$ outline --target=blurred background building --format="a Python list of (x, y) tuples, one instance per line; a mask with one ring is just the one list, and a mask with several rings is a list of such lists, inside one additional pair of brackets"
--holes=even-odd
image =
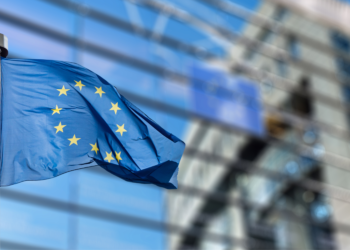
[[(169, 220), (186, 228), (181, 235), (169, 235), (169, 249), (349, 249), (349, 237), (346, 232), (349, 206), (346, 194), (349, 187), (349, 162), (350, 150), (348, 137), (349, 133), (348, 112), (350, 65), (348, 59), (350, 50), (349, 29), (343, 25), (350, 21), (349, 5), (336, 1), (264, 1), (249, 19), (238, 40), (230, 51), (229, 55), (222, 67), (235, 77), (242, 75), (259, 84), (267, 138), (262, 139), (249, 133), (227, 130), (209, 123), (195, 122), (190, 125), (186, 137), (187, 147), (199, 149), (212, 157), (186, 157), (181, 163), (179, 178), (180, 183), (198, 189), (187, 194), (171, 191), (168, 196)], [(234, 15), (241, 9), (237, 6), (219, 1), (204, 1), (225, 13)], [(212, 233), (217, 234), (216, 242), (210, 237)], [(217, 67), (218, 62), (209, 62)], [(239, 117), (247, 115), (244, 111)]]
[(0, 249), (214, 249), (328, 249), (350, 249), (350, 174), (350, 135), (349, 131), (350, 71), (350, 7), (346, 1), (329, 0), (105, 0), (1, 0), (0, 19), (0, 32), (9, 38), (9, 58), (37, 58), (77, 62), (99, 74), (162, 126), (186, 142), (187, 146), (179, 171), (179, 189), (168, 191), (147, 185), (128, 183), (110, 175), (98, 167), (76, 171), (50, 180), (24, 183), (0, 189)]

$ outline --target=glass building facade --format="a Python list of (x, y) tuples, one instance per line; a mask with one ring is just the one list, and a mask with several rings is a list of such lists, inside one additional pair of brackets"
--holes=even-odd
[[(92, 70), (117, 87), (119, 91), (138, 106), (160, 125), (186, 142), (187, 146), (179, 171), (179, 190), (165, 191), (156, 187), (125, 182), (97, 167), (72, 172), (47, 181), (27, 182), (0, 189), (0, 249), (7, 249), (224, 249), (345, 249), (350, 244), (348, 216), (350, 165), (349, 107), (350, 91), (348, 84), (350, 61), (347, 57), (350, 49), (349, 33), (317, 18), (312, 18), (282, 0), (280, 5), (271, 0), (228, 1), (146, 0), (95, 1), (91, 0), (2, 0), (0, 11), (0, 31), (9, 38), (9, 58), (33, 58), (74, 61)], [(191, 87), (193, 66), (205, 64), (235, 78), (248, 79), (253, 85), (262, 107), (261, 117), (266, 134), (258, 135), (198, 112), (193, 108), (194, 98)], [(238, 92), (234, 81), (226, 83), (232, 98), (248, 105), (252, 103), (244, 91)], [(244, 119), (240, 108), (224, 109), (228, 118)], [(215, 80), (207, 82), (205, 91), (217, 93), (223, 90)], [(208, 108), (215, 108), (212, 103), (205, 99)]]
[[(169, 249), (347, 249), (349, 238), (346, 231), (347, 223), (346, 211), (349, 201), (343, 195), (348, 192), (348, 163), (350, 151), (348, 139), (349, 128), (347, 122), (348, 113), (347, 94), (347, 63), (348, 35), (334, 31), (336, 25), (331, 25), (318, 16), (307, 15), (299, 7), (281, 0), (280, 5), (272, 1), (265, 1), (257, 8), (258, 17), (252, 17), (241, 33), (246, 42), (233, 47), (227, 64), (230, 71), (255, 80), (260, 86), (266, 129), (269, 137), (262, 139), (253, 135), (236, 131), (224, 135), (220, 127), (198, 123), (191, 126), (187, 135), (188, 145), (199, 148), (209, 154), (222, 157), (227, 161), (192, 159), (186, 159), (182, 162), (179, 179), (184, 185), (207, 191), (200, 199), (171, 192), (168, 200), (169, 204), (177, 203), (176, 212), (169, 218), (189, 227), (180, 237), (170, 235)], [(319, 1), (319, 8), (350, 8), (337, 1)], [(211, 3), (223, 12), (234, 15), (233, 5), (222, 6)], [(200, 171), (206, 173), (202, 178), (202, 182), (194, 185), (193, 181)], [(222, 142), (214, 139), (223, 136), (232, 140), (221, 149)], [(191, 230), (199, 232), (202, 237), (194, 237), (190, 234)], [(336, 192), (342, 192), (341, 198)], [(188, 203), (182, 201), (193, 200)], [(201, 138), (199, 144), (197, 138)], [(217, 238), (213, 239), (213, 233)]]

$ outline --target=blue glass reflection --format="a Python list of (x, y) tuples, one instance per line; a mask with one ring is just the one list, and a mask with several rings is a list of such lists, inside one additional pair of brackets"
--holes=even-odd
[(350, 99), (350, 87), (349, 86), (345, 86), (344, 89), (344, 91), (343, 91), (346, 101), (348, 101), (349, 103)]
[(274, 86), (272, 82), (272, 80), (271, 82), (268, 78), (267, 80), (262, 81), (261, 85), (261, 89), (263, 93), (267, 94), (271, 94), (273, 91)]
[(285, 61), (281, 60), (276, 60), (277, 66), (277, 68), (279, 76), (284, 77), (286, 77), (287, 73), (287, 65)]
[(340, 75), (344, 76), (345, 77), (350, 77), (350, 62), (342, 58), (337, 58), (337, 64)]
[(303, 141), (308, 144), (314, 144), (316, 141), (318, 137), (317, 132), (315, 130), (311, 129), (310, 129), (306, 131), (305, 131), (302, 137)]
[(288, 12), (288, 10), (283, 7), (279, 7), (276, 11), (274, 17), (275, 20), (278, 21), (282, 21), (287, 16)]
[(300, 49), (298, 41), (295, 37), (290, 37), (288, 41), (288, 49), (290, 56), (294, 58), (298, 58), (300, 54)]
[(341, 50), (345, 51), (346, 52), (350, 52), (350, 42), (348, 38), (344, 35), (339, 32), (335, 31), (333, 31), (331, 35), (332, 43), (333, 41), (334, 46)]
[(311, 210), (313, 218), (319, 221), (323, 221), (328, 220), (331, 214), (330, 207), (324, 203), (318, 202), (311, 206)]
[(314, 156), (320, 158), (318, 157), (322, 157), (325, 151), (325, 149), (323, 145), (321, 144), (316, 144), (315, 146), (314, 144), (313, 151)]
[(315, 167), (316, 162), (315, 160), (309, 157), (305, 156), (300, 156), (300, 160), (299, 158), (301, 169), (304, 171), (309, 171), (314, 165)]
[(299, 173), (299, 166), (297, 162), (293, 161), (289, 161), (285, 166), (285, 169), (287, 173), (291, 175), (295, 175)]

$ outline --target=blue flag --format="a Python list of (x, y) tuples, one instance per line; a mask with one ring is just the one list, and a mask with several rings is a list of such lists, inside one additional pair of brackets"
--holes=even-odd
[(142, 183), (151, 183), (169, 189), (177, 188), (177, 178), (178, 166), (185, 147), (184, 143), (176, 137), (163, 129), (135, 106), (117, 92), (115, 87), (93, 72), (77, 64), (59, 61), (41, 60), (4, 59), (1, 62), (2, 93), (1, 108), (1, 141), (0, 186), (6, 186), (29, 180), (42, 180), (52, 178), (72, 170), (95, 166), (99, 166), (111, 173), (127, 181)]

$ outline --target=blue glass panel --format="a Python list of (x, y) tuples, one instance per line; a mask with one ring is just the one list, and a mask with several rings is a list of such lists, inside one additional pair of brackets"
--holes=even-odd
[(346, 60), (343, 58), (337, 58), (337, 62), (338, 68), (340, 74), (346, 77), (350, 77), (350, 62)]
[(35, 245), (43, 248), (66, 249), (67, 247), (68, 231), (68, 214), (65, 212), (59, 212), (56, 210), (48, 209), (38, 206), (33, 206), (23, 203), (15, 202), (1, 198), (1, 202), (0, 211), (1, 217), (0, 230), (1, 240), (15, 242), (21, 244)]
[(298, 58), (300, 54), (299, 48), (300, 50), (299, 44), (297, 39), (293, 37), (290, 37), (288, 41), (288, 48), (290, 56), (294, 58)]
[(311, 210), (313, 218), (317, 220), (318, 221), (326, 221), (331, 216), (331, 212), (330, 207), (326, 204), (322, 202), (316, 202), (311, 206)]
[(192, 81), (192, 89), (191, 93), (192, 97), (192, 110), (199, 114), (214, 120), (220, 121), (249, 131), (256, 134), (264, 134), (265, 130), (262, 118), (262, 109), (260, 101), (260, 94), (259, 90), (254, 83), (249, 80), (244, 78), (231, 76), (217, 69), (212, 68), (208, 66), (194, 66), (192, 70), (192, 75), (194, 79)]
[(6, 34), (9, 40), (9, 53), (13, 55), (21, 57), (41, 59), (62, 60), (66, 61), (70, 60), (70, 55), (72, 48), (60, 42), (37, 34), (27, 30), (11, 24), (5, 22), (1, 22), (1, 33)]
[(126, 213), (130, 215), (141, 217), (145, 217), (156, 220), (162, 220), (162, 216), (163, 216), (161, 203), (162, 197), (162, 190), (149, 185), (131, 183), (127, 182), (108, 173), (101, 168), (98, 167), (93, 171), (86, 169), (80, 171), (79, 186), (79, 203), (82, 205), (90, 206), (114, 212)]
[(260, 35), (259, 40), (263, 42), (268, 42), (272, 39), (272, 35), (273, 33), (269, 30), (264, 30)]
[(29, 181), (23, 182), (19, 184), (10, 186), (6, 188), (8, 190), (17, 191), (36, 195), (59, 200), (65, 201), (69, 201), (70, 185), (70, 180), (76, 173), (72, 172), (48, 180), (36, 181)]
[(276, 61), (277, 65), (277, 68), (279, 76), (284, 77), (286, 77), (288, 69), (287, 66), (286, 62), (282, 60), (278, 60)]
[[(51, 29), (57, 30), (61, 32), (66, 33), (73, 35), (74, 14), (71, 12), (55, 6), (44, 1), (34, 0), (29, 1), (27, 0), (1, 0), (1, 10), (8, 13), (45, 26)], [(31, 40), (20, 39), (20, 35), (17, 33), (19, 40), (25, 44)], [(11, 45), (13, 41), (15, 39), (9, 39)], [(8, 36), (3, 30), (0, 31)], [(28, 48), (30, 46), (27, 44)], [(25, 43), (22, 41), (26, 41)], [(12, 45), (10, 48), (12, 49)], [(3, 24), (4, 22), (0, 23)]]
[(163, 241), (164, 237), (164, 233), (144, 227), (131, 226), (126, 224), (119, 224), (112, 222), (98, 220), (81, 216), (79, 218), (79, 222), (78, 237), (79, 235), (78, 249), (85, 250), (102, 250), (106, 249), (125, 250), (137, 249), (150, 250), (157, 250), (166, 249)]
[(336, 48), (347, 52), (350, 52), (350, 40), (344, 35), (339, 32), (335, 31), (333, 31), (331, 35), (331, 38), (333, 43)]
[(345, 86), (344, 89), (344, 95), (346, 100), (349, 101), (350, 101), (350, 86)]
[(276, 10), (275, 14), (273, 18), (277, 21), (281, 21), (285, 18), (288, 13), (288, 10), (282, 7), (280, 7)]

